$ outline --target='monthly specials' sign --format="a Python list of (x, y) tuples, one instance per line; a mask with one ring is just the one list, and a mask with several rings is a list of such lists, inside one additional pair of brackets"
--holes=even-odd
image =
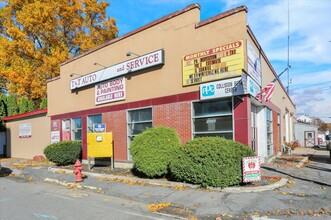
[(96, 105), (122, 100), (126, 99), (125, 98), (125, 94), (126, 88), (125, 77), (122, 77), (118, 78), (103, 82), (95, 86), (95, 103)]
[(202, 51), (190, 54), (183, 56), (182, 61), (183, 86), (198, 84), (217, 80), (231, 78), (241, 76), (242, 72), (242, 69), (244, 69), (244, 49), (243, 40), (238, 41)]
[(86, 86), (103, 81), (109, 79), (117, 77), (132, 72), (151, 67), (160, 64), (164, 64), (164, 52), (162, 49), (148, 54), (146, 54), (138, 57), (118, 64), (109, 67), (83, 76), (77, 78), (70, 81), (70, 88), (71, 90)]

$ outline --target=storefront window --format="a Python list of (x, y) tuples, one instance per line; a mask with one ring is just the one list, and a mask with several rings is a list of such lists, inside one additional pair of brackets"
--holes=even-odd
[(128, 117), (127, 121), (128, 129), (128, 148), (134, 138), (134, 137), (141, 133), (148, 128), (152, 127), (153, 122), (152, 119), (152, 108), (143, 108), (145, 109), (141, 109), (128, 111)]
[(87, 121), (87, 131), (88, 133), (93, 132), (93, 125), (96, 124), (101, 124), (102, 122), (102, 115), (100, 114), (96, 115), (92, 115), (88, 116)]
[(194, 137), (211, 136), (217, 136), (224, 137), (228, 139), (233, 139), (233, 131), (232, 108), (232, 99), (226, 99), (222, 100), (205, 102), (197, 102), (193, 103), (193, 133)]
[(82, 127), (81, 118), (73, 118), (72, 121), (71, 126), (72, 124), (71, 129), (71, 139), (74, 140), (82, 140)]
[(273, 151), (273, 125), (272, 116), (272, 112), (268, 107), (266, 110), (267, 129), (267, 147), (268, 155), (271, 155)]
[(62, 139), (63, 141), (67, 141), (71, 140), (70, 129), (71, 125), (70, 127), (70, 119), (66, 119), (62, 120)]

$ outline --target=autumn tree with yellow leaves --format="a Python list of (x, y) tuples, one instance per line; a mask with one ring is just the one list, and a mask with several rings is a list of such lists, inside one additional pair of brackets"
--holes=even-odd
[(106, 15), (106, 9), (110, 4), (107, 2), (99, 2), (96, 0), (0, 0), (4, 4), (0, 9), (0, 88), (4, 89), (18, 97), (24, 97), (40, 102), (46, 95), (46, 83), (48, 79), (58, 76), (60, 71), (60, 64), (68, 59), (83, 53), (94, 47), (117, 37), (118, 32), (115, 19)]

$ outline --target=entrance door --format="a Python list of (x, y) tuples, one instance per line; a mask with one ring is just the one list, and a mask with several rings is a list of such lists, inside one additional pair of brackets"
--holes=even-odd
[(311, 147), (315, 146), (315, 131), (305, 131), (305, 147)]
[(257, 117), (257, 107), (255, 105), (251, 105), (251, 146), (253, 151), (257, 153), (257, 121), (256, 123)]

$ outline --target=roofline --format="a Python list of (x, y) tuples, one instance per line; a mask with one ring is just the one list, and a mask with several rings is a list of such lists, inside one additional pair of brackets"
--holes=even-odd
[(264, 58), (266, 61), (266, 62), (277, 80), (281, 86), (283, 90), (294, 107), (295, 109), (296, 107), (286, 90), (284, 86), (278, 77), (278, 75), (274, 69), (266, 55), (263, 50), (260, 44), (259, 44), (257, 39), (253, 33), (248, 24), (247, 26), (247, 31), (249, 35), (252, 39), (256, 45), (261, 54)]
[(246, 6), (240, 6), (233, 9), (223, 12), (205, 20), (198, 22), (195, 27), (196, 28), (203, 27), (201, 26), (207, 25), (218, 20), (222, 19), (226, 17), (231, 16), (237, 13), (244, 11), (245, 11), (247, 14), (248, 10)]
[(19, 114), (18, 114), (11, 116), (7, 116), (2, 118), (3, 121), (7, 121), (11, 120), (24, 118), (26, 117), (38, 115), (47, 113), (47, 108), (44, 108), (46, 109), (32, 111), (30, 112)]
[(194, 9), (198, 8), (200, 11), (200, 5), (196, 3), (197, 4), (193, 4), (189, 5), (183, 9), (174, 12), (158, 19), (151, 22), (128, 33), (109, 41), (102, 44), (80, 55), (70, 59), (59, 65), (62, 66), (76, 60), (88, 55), (92, 53), (105, 47), (115, 43), (131, 36), (154, 26), (163, 22), (171, 19), (182, 14)]

